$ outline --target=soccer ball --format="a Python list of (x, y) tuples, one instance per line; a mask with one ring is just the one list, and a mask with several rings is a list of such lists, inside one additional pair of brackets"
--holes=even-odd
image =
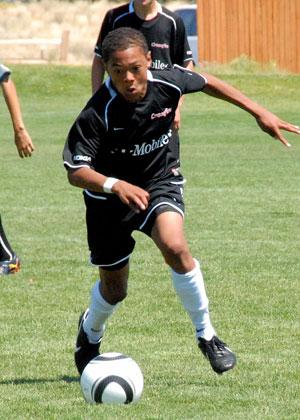
[(143, 389), (143, 375), (137, 363), (131, 358), (120, 353), (112, 352), (101, 354), (90, 361), (85, 368), (82, 373), (80, 381), (81, 388), (85, 399), (88, 403), (95, 404), (100, 403), (127, 404), (136, 402), (140, 399)]

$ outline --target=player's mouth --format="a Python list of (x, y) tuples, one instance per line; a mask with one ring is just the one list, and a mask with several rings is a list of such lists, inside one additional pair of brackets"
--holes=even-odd
[(133, 101), (139, 100), (139, 96), (140, 96), (138, 89), (132, 86), (132, 87), (127, 88), (125, 91), (125, 95), (124, 95), (128, 100)]

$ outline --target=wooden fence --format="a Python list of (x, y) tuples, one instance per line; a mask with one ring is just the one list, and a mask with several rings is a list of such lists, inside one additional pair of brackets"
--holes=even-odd
[[(49, 49), (52, 48), (58, 49), (57, 53), (58, 57), (58, 61), (62, 63), (66, 63), (68, 58), (69, 42), (69, 31), (65, 30), (62, 34), (61, 38), (30, 38), (4, 39), (0, 39), (0, 45), (1, 59), (11, 62), (47, 62), (51, 61), (49, 57)], [(38, 57), (34, 58), (33, 57), (32, 47), (36, 47), (38, 50)], [(5, 51), (13, 52), (14, 55), (6, 57)], [(16, 55), (16, 49), (22, 50), (19, 58)], [(28, 50), (27, 54), (23, 50), (24, 48)], [(5, 48), (1, 51), (1, 47)]]
[(300, 0), (197, 0), (198, 42), (199, 62), (210, 62), (225, 63), (244, 54), (254, 60), (262, 63), (275, 62), (278, 67), (293, 72), (300, 73)]

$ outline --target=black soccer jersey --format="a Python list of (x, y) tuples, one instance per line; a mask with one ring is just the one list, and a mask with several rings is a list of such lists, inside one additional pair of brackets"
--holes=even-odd
[(111, 31), (120, 27), (130, 27), (141, 31), (145, 37), (152, 56), (152, 68), (161, 70), (170, 67), (174, 64), (185, 66), (187, 62), (193, 60), (192, 53), (188, 42), (184, 25), (182, 19), (167, 9), (159, 5), (159, 11), (156, 17), (150, 20), (142, 20), (135, 14), (133, 1), (129, 2), (131, 3), (109, 10), (104, 19), (95, 49), (95, 54), (101, 57), (101, 44), (107, 34)]
[(148, 86), (146, 95), (142, 100), (136, 103), (127, 103), (115, 89), (109, 77), (87, 104), (71, 128), (64, 150), (64, 161), (66, 168), (90, 167), (104, 175), (121, 179), (144, 188), (152, 182), (168, 177), (171, 173), (171, 169), (179, 166), (179, 153), (178, 136), (173, 134), (172, 127), (175, 112), (181, 95), (202, 90), (206, 83), (206, 79), (201, 75), (177, 66), (171, 69), (162, 71), (148, 72)]

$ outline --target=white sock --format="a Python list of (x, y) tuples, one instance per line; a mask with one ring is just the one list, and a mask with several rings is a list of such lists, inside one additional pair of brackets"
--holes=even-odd
[(171, 269), (174, 288), (184, 307), (188, 313), (196, 330), (196, 338), (202, 337), (206, 340), (210, 340), (216, 334), (210, 320), (208, 305), (209, 302), (206, 293), (202, 273), (198, 261), (194, 259), (196, 266), (192, 271), (184, 274), (180, 274)]
[(99, 287), (100, 282), (97, 280), (91, 291), (91, 296), (89, 309), (88, 314), (83, 324), (84, 331), (85, 331), (91, 344), (99, 342), (100, 338), (103, 336), (105, 328), (105, 323), (108, 318), (112, 315), (117, 308), (119, 304), (112, 305), (105, 301), (100, 292)]

